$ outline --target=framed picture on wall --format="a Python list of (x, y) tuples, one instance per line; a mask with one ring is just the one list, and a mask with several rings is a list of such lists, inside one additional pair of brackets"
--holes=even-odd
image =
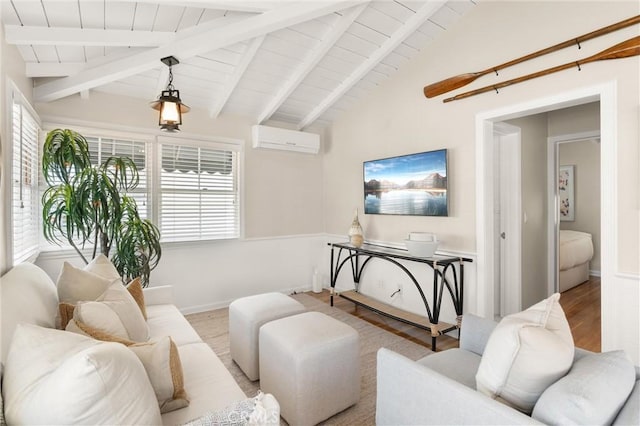
[(574, 194), (575, 188), (575, 166), (570, 165), (559, 166), (558, 181), (558, 193), (559, 201), (560, 221), (575, 221), (575, 198)]
[(447, 149), (431, 151), (363, 162), (364, 176), (364, 200), (365, 214), (417, 215), (422, 216), (448, 216), (448, 172)]

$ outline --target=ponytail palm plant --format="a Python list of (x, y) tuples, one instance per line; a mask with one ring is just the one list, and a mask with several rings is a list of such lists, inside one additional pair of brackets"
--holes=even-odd
[[(86, 263), (100, 253), (110, 258), (125, 282), (140, 276), (144, 285), (148, 285), (150, 273), (157, 265), (161, 257), (160, 232), (149, 220), (140, 218), (135, 200), (126, 194), (136, 188), (139, 182), (139, 172), (133, 160), (125, 156), (111, 156), (98, 165), (92, 165), (90, 161), (88, 142), (81, 134), (69, 129), (55, 129), (48, 133), (43, 147), (42, 170), (48, 186), (42, 197), (43, 211), (43, 232), (46, 240), (56, 244), (69, 244)], [(91, 258), (85, 255), (86, 245), (90, 246)]]

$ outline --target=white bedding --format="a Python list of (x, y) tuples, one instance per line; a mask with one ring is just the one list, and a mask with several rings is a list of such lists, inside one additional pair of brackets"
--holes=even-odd
[(584, 263), (590, 261), (594, 254), (591, 234), (582, 232), (567, 230), (560, 230), (559, 259), (559, 270), (565, 270), (570, 269), (576, 266)]

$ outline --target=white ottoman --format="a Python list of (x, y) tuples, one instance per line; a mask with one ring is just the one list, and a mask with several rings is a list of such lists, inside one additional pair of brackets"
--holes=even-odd
[(254, 381), (260, 378), (259, 370), (258, 353), (259, 348), (258, 344), (259, 332), (260, 327), (269, 321), (304, 312), (305, 308), (301, 303), (286, 295), (274, 292), (246, 297), (235, 300), (229, 306), (229, 326), (230, 348), (231, 357), (250, 380)]
[(359, 335), (353, 328), (324, 314), (317, 312), (308, 312), (270, 322), (261, 327), (259, 343), (260, 349), (260, 387), (266, 393), (272, 393), (280, 404), (282, 417), (291, 425), (314, 425), (357, 403), (360, 395)]

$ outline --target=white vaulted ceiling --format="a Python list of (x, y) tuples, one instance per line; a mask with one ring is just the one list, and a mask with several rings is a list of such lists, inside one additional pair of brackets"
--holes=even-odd
[(2, 16), (7, 43), (16, 45), (26, 63), (27, 76), (35, 78), (34, 99), (38, 102), (47, 102), (79, 93), (86, 97), (93, 90), (153, 100), (167, 84), (168, 68), (159, 61), (163, 57), (173, 55), (181, 62), (173, 68), (174, 84), (186, 105), (208, 110), (212, 117), (227, 114), (247, 115), (259, 123), (274, 119), (300, 129), (323, 127), (393, 73), (475, 5), (473, 0), (427, 1), (401, 0), (366, 1), (310, 0), (304, 1), (184, 0), (2, 0)]

